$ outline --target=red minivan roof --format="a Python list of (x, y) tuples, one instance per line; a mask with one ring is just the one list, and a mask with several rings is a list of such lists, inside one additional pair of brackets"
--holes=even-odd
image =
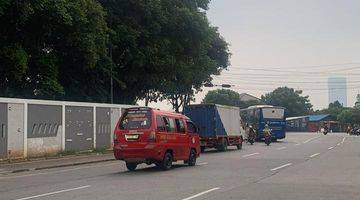
[(126, 109), (130, 111), (133, 110), (151, 110), (155, 113), (153, 114), (162, 115), (170, 116), (174, 117), (186, 119), (190, 119), (188, 117), (180, 113), (177, 113), (169, 111), (165, 111), (153, 108), (147, 107), (134, 107)]

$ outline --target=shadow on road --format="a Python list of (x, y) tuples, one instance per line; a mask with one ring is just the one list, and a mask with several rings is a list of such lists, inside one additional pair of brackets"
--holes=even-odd
[(156, 173), (163, 173), (170, 172), (173, 170), (189, 168), (194, 168), (203, 167), (199, 165), (196, 165), (191, 167), (185, 164), (173, 164), (173, 167), (169, 170), (165, 171), (160, 169), (154, 165), (150, 165), (147, 167), (140, 168), (135, 170), (136, 171), (127, 171), (129, 170), (124, 171), (120, 171), (112, 174), (111, 176), (116, 175), (123, 176), (132, 175), (130, 176), (136, 175), (140, 175)]

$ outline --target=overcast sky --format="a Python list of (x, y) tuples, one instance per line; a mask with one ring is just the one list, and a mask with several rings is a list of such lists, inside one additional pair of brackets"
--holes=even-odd
[[(311, 102), (316, 109), (327, 107), (328, 102), (327, 79), (332, 76), (346, 77), (348, 82), (348, 105), (352, 106), (355, 101), (356, 94), (360, 92), (360, 1), (356, 0), (233, 0), (212, 0), (209, 10), (207, 14), (212, 25), (219, 27), (219, 31), (230, 45), (232, 55), (229, 70), (223, 72), (221, 76), (214, 78), (214, 83), (227, 83), (235, 85), (234, 90), (240, 93), (246, 92), (259, 97), (263, 94), (271, 91), (280, 86), (287, 86), (303, 90), (305, 94), (310, 96)], [(196, 95), (196, 101), (200, 103), (207, 90)], [(170, 108), (164, 102), (153, 106), (163, 108)]]

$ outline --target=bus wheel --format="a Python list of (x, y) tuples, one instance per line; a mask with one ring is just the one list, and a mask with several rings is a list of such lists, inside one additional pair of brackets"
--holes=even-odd
[(136, 169), (137, 165), (136, 163), (126, 163), (126, 166), (129, 171), (134, 171)]

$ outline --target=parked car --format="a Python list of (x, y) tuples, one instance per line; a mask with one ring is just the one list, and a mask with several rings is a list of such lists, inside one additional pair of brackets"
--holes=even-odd
[(142, 163), (153, 164), (164, 170), (168, 170), (172, 167), (172, 163), (182, 159), (188, 166), (193, 166), (196, 164), (196, 160), (200, 155), (200, 141), (196, 126), (194, 124), (189, 118), (181, 114), (143, 107), (136, 107), (127, 109), (117, 124), (114, 134), (114, 155), (117, 160), (122, 160), (126, 162), (126, 167), (131, 171), (136, 169), (137, 165)]
[(207, 148), (215, 148), (219, 151), (226, 151), (229, 146), (236, 146), (238, 150), (242, 148), (242, 143), (244, 139), (245, 133), (240, 115), (240, 109), (237, 107), (226, 106), (214, 104), (201, 104), (195, 105), (185, 106), (184, 114), (190, 118), (199, 128), (199, 132), (201, 144), (201, 150), (203, 151)]

